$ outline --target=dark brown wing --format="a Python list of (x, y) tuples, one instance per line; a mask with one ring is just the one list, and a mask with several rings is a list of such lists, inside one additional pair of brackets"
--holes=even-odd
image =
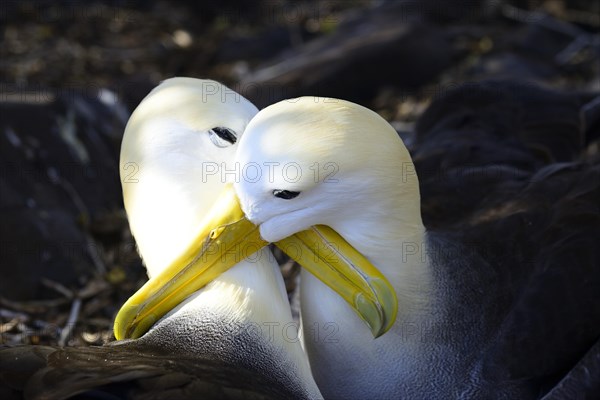
[(265, 377), (241, 367), (216, 361), (166, 354), (164, 350), (136, 345), (132, 342), (128, 345), (97, 347), (57, 348), (45, 346), (24, 346), (0, 349), (0, 392), (4, 399), (64, 399), (79, 395), (83, 398), (110, 399), (274, 399), (293, 398), (294, 395), (268, 381)]
[(579, 96), (540, 88), (527, 83), (492, 81), (464, 85), (437, 98), (418, 121), (415, 141), (410, 150), (420, 179), (424, 222), (428, 228), (445, 228), (455, 223), (463, 224), (466, 218), (493, 203), (500, 192), (515, 196), (532, 173), (554, 162), (571, 161), (581, 154), (584, 142), (584, 122), (581, 117), (581, 108), (586, 99)]
[(483, 376), (490, 381), (500, 382), (509, 380), (527, 382), (542, 395), (560, 381), (568, 382), (570, 377), (600, 391), (600, 371), (597, 357), (585, 356), (600, 338), (600, 169), (597, 156), (585, 154), (586, 124), (581, 112), (586, 100), (581, 96), (507, 82), (484, 82), (465, 86), (436, 100), (419, 122), (413, 151), (416, 169), (421, 181), (424, 220), (429, 230), (447, 232), (478, 252), (498, 273), (498, 296), (490, 300), (499, 303), (498, 325), (481, 358)]

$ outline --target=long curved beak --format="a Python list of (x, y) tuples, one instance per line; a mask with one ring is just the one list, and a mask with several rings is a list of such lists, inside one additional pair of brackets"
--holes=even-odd
[(225, 271), (269, 244), (260, 238), (259, 229), (245, 218), (232, 188), (223, 192), (205, 218), (196, 237), (187, 250), (166, 268), (152, 278), (124, 303), (115, 318), (114, 331), (116, 339), (138, 338), (147, 332), (152, 325), (192, 294), (205, 286)]
[[(135, 338), (140, 337), (158, 320), (190, 295), (203, 287), (223, 272), (267, 245), (266, 241), (261, 239), (258, 227), (245, 218), (232, 186), (228, 186), (206, 218), (196, 238), (187, 251), (158, 275), (150, 280), (123, 305), (115, 321), (114, 331), (116, 339)], [(368, 325), (374, 337), (379, 337), (390, 329), (395, 321), (398, 305), (395, 291), (385, 277), (360, 253), (331, 228), (319, 225), (293, 235), (275, 244), (342, 297)]]

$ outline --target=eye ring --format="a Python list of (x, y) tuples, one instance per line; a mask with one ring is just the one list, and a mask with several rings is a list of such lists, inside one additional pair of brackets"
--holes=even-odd
[(292, 191), (286, 190), (275, 189), (272, 193), (276, 197), (287, 200), (292, 199), (298, 196), (301, 192)]
[(237, 136), (234, 131), (228, 128), (224, 127), (215, 127), (209, 130), (209, 137), (212, 143), (219, 148), (223, 148), (228, 147), (234, 144), (237, 140)]

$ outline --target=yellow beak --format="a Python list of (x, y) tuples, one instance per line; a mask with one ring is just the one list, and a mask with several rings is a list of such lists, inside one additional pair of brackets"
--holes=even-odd
[(327, 285), (344, 299), (368, 325), (374, 337), (379, 337), (389, 330), (394, 323), (397, 315), (398, 304), (395, 291), (384, 275), (332, 228), (324, 225), (317, 225), (275, 243), (276, 246)]
[[(206, 285), (233, 266), (265, 246), (267, 242), (261, 239), (258, 228), (244, 217), (234, 191), (230, 188), (222, 193), (202, 223), (198, 234), (187, 250), (159, 274), (153, 277), (122, 305), (115, 319), (114, 332), (116, 339), (138, 338), (148, 331), (152, 325), (192, 294)], [(236, 245), (243, 243), (243, 247)]]
[[(114, 332), (117, 340), (140, 337), (157, 321), (190, 295), (203, 287), (222, 273), (268, 244), (260, 236), (258, 227), (245, 218), (232, 186), (228, 186), (213, 207), (202, 225), (199, 233), (186, 252), (158, 275), (151, 279), (123, 305), (115, 320)], [(363, 320), (367, 323), (375, 338), (383, 334), (395, 323), (398, 304), (394, 289), (383, 275), (365, 258), (336, 232), (327, 226), (319, 225), (298, 233), (275, 244), (347, 301)]]

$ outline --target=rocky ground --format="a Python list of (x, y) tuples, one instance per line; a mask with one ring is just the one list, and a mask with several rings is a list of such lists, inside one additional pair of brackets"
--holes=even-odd
[[(264, 0), (255, 4), (234, 0), (208, 2), (162, 1), (49, 2), (7, 1), (0, 4), (0, 276), (0, 344), (35, 343), (73, 345), (100, 344), (112, 339), (112, 320), (121, 303), (145, 281), (145, 274), (128, 229), (121, 199), (118, 165), (119, 142), (129, 114), (152, 87), (165, 78), (177, 75), (217, 79), (233, 87), (261, 107), (281, 99), (301, 95), (322, 95), (352, 100), (375, 110), (390, 121), (411, 148), (415, 122), (432, 101), (461, 84), (486, 80), (509, 80), (576, 93), (590, 105), (582, 110), (587, 154), (598, 153), (600, 70), (600, 11), (597, 3), (577, 0), (519, 1), (370, 1), (364, 0), (299, 2)], [(298, 267), (281, 258), (290, 293), (294, 293)]]

